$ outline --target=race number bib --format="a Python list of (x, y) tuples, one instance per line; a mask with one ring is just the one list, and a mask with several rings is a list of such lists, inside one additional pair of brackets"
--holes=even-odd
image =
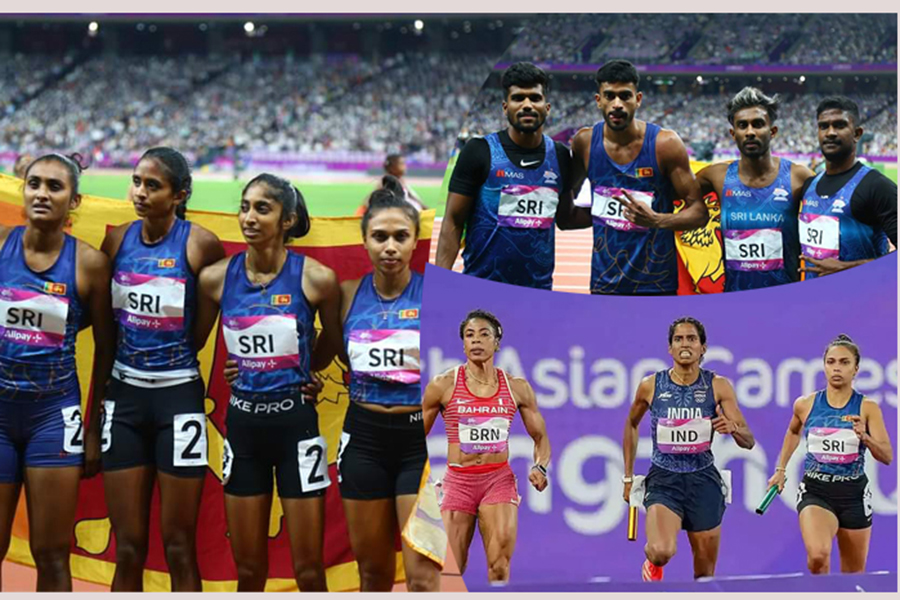
[(502, 417), (465, 417), (459, 419), (458, 429), (461, 451), (467, 454), (483, 454), (504, 452), (507, 448), (509, 429), (509, 421)]
[(172, 331), (184, 329), (185, 280), (181, 279), (151, 275), (122, 272), (116, 272), (112, 284), (112, 305), (121, 326), (133, 329), (157, 331)]
[(187, 413), (173, 416), (173, 466), (178, 467), (207, 466), (207, 443), (206, 416), (202, 413)]
[(815, 259), (838, 258), (840, 245), (840, 223), (838, 218), (830, 215), (816, 215), (802, 212), (799, 216), (799, 229), (802, 251), (804, 255)]
[(616, 200), (613, 196), (624, 196), (623, 192), (628, 192), (634, 200), (651, 208), (654, 198), (654, 193), (602, 186), (598, 186), (593, 189), (593, 196), (591, 212), (594, 220), (614, 229), (627, 232), (646, 232), (648, 228), (636, 225), (623, 216), (624, 206), (620, 201)]
[(352, 330), (349, 336), (348, 350), (351, 371), (355, 377), (363, 377), (396, 383), (411, 384), (420, 382), (420, 334), (418, 330)]
[(330, 485), (330, 479), (328, 473), (326, 439), (322, 436), (299, 442), (297, 446), (299, 471), (302, 492), (310, 492), (325, 488)]
[(859, 440), (852, 429), (840, 428), (810, 428), (807, 439), (808, 450), (819, 463), (846, 464), (856, 461), (859, 456)]
[(553, 227), (558, 204), (558, 190), (548, 187), (525, 185), (509, 185), (501, 188), (498, 209), (498, 224), (502, 227), (507, 227), (527, 229), (548, 229)]
[(775, 229), (756, 229), (754, 230), (727, 230), (724, 235), (726, 267), (731, 270), (752, 272), (757, 271), (770, 271), (784, 268), (781, 230)]
[(0, 337), (7, 341), (25, 345), (52, 348), (58, 348), (63, 345), (69, 306), (69, 298), (14, 288), (0, 287)]
[(678, 419), (660, 418), (657, 422), (657, 447), (660, 452), (667, 454), (697, 454), (709, 450), (712, 436), (712, 427), (710, 418)]
[(280, 369), (294, 368), (299, 366), (299, 345), (296, 318), (292, 313), (273, 315), (234, 317), (224, 317), (223, 322), (223, 332), (229, 357), (238, 361), (240, 369), (251, 371), (272, 371)]

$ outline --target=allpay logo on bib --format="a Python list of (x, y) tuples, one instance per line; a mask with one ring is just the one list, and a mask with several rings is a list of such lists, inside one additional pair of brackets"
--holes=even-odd
[(593, 188), (593, 197), (591, 211), (594, 220), (619, 231), (632, 232), (647, 232), (648, 228), (634, 224), (623, 216), (624, 205), (613, 197), (618, 196), (623, 196), (626, 191), (634, 200), (651, 208), (654, 198), (653, 192), (647, 192), (600, 186)]
[(351, 370), (353, 374), (391, 382), (408, 384), (420, 382), (420, 334), (418, 330), (355, 330), (350, 332), (348, 348)]
[(712, 427), (710, 418), (678, 419), (660, 418), (657, 423), (657, 446), (660, 452), (668, 454), (697, 454), (709, 450), (712, 437)]
[(802, 212), (799, 216), (799, 231), (803, 255), (816, 259), (839, 258), (840, 236), (840, 223), (839, 218), (828, 215), (818, 215)]
[(229, 356), (238, 359), (239, 368), (254, 371), (270, 371), (298, 367), (300, 363), (296, 315), (290, 314), (229, 317), (223, 320), (223, 331)]
[(458, 428), (461, 451), (468, 454), (498, 453), (506, 451), (509, 431), (509, 421), (503, 417), (466, 417), (460, 418)]
[(808, 435), (808, 450), (820, 463), (847, 464), (856, 461), (859, 456), (859, 439), (852, 429), (840, 428), (810, 428)]
[(498, 224), (503, 227), (530, 229), (549, 229), (553, 226), (558, 204), (558, 190), (549, 187), (525, 185), (509, 185), (501, 188), (498, 209)]
[(151, 275), (122, 272), (117, 272), (112, 283), (112, 305), (118, 316), (118, 320), (121, 325), (134, 329), (166, 331), (182, 330), (184, 326), (185, 280), (181, 279)]
[(741, 271), (770, 271), (780, 269), (784, 267), (781, 230), (775, 229), (754, 229), (752, 230), (727, 230), (724, 234), (726, 266), (730, 269)]
[(0, 287), (0, 336), (11, 342), (33, 346), (50, 347), (61, 347), (64, 341), (69, 305), (68, 298), (12, 288)]

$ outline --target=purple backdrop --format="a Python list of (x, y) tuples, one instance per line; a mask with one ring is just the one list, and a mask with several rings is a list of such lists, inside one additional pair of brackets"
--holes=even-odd
[[(841, 274), (767, 290), (705, 296), (654, 298), (596, 297), (522, 289), (463, 276), (428, 265), (422, 338), (424, 381), (464, 359), (457, 326), (468, 310), (480, 307), (498, 314), (506, 333), (496, 363), (513, 374), (526, 376), (535, 389), (552, 444), (551, 487), (540, 495), (529, 487), (526, 480), (533, 446), (518, 418), (511, 434), (512, 463), (522, 497), (517, 548), (512, 563), (512, 579), (515, 584), (640, 579), (645, 515), (641, 514), (639, 542), (626, 541), (627, 511), (621, 496), (621, 435), (636, 384), (645, 375), (669, 366), (666, 330), (672, 319), (689, 313), (705, 323), (709, 338), (705, 366), (730, 379), (758, 443), (752, 451), (739, 450), (730, 438), (717, 436), (713, 446), (718, 466), (732, 469), (734, 482), (733, 503), (726, 510), (717, 576), (805, 572), (806, 560), (794, 505), (804, 449), (803, 441), (789, 464), (787, 489), (762, 518), (754, 513), (774, 466), (796, 397), (824, 386), (821, 353), (837, 333), (848, 333), (859, 343), (864, 357), (855, 387), (880, 403), (891, 438), (897, 447), (897, 261), (894, 255)], [(897, 570), (897, 468), (877, 464), (869, 457), (867, 468), (872, 488), (875, 515), (868, 570)], [(690, 550), (686, 537), (681, 535), (677, 554), (667, 569), (666, 580), (689, 580), (692, 576)], [(445, 469), (446, 439), (441, 418), (429, 437), (429, 451), (438, 477)], [(485, 582), (486, 566), (479, 536), (473, 541), (466, 581)], [(636, 473), (649, 469), (649, 416), (642, 421)]]

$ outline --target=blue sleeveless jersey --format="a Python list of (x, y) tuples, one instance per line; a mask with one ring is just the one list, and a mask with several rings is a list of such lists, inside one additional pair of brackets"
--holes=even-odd
[(591, 185), (594, 246), (592, 256), (591, 293), (609, 294), (656, 294), (677, 292), (678, 274), (674, 232), (661, 229), (649, 229), (635, 225), (623, 217), (623, 205), (613, 198), (626, 189), (635, 200), (649, 205), (655, 212), (672, 213), (674, 192), (668, 178), (663, 175), (656, 158), (656, 142), (660, 127), (648, 122), (643, 144), (636, 159), (627, 165), (616, 164), (607, 154), (603, 142), (604, 123), (600, 121), (593, 128), (587, 177)]
[(47, 396), (79, 394), (79, 389), (75, 358), (75, 342), (82, 318), (83, 308), (77, 292), (76, 277), (77, 240), (67, 234), (57, 260), (51, 268), (39, 273), (34, 271), (26, 264), (22, 239), (25, 228), (20, 226), (10, 232), (0, 254), (0, 357), (0, 401), (37, 400)]
[(412, 271), (412, 279), (398, 299), (382, 300), (375, 289), (372, 273), (363, 277), (344, 323), (344, 343), (350, 365), (350, 400), (385, 405), (419, 405), (421, 401), (419, 332), (423, 277)]
[(655, 377), (655, 392), (651, 403), (652, 463), (665, 470), (682, 473), (699, 471), (713, 464), (714, 460), (710, 449), (713, 433), (711, 421), (717, 411), (713, 387), (715, 373), (701, 368), (698, 380), (689, 386), (677, 385), (669, 375), (668, 370), (658, 372)]
[(555, 221), (561, 182), (561, 176), (554, 142), (549, 136), (544, 136), (545, 152), (544, 163), (536, 169), (526, 169), (514, 164), (506, 155), (496, 132), (485, 137), (490, 149), (491, 159), (490, 174), (480, 191), (466, 225), (463, 273), (495, 281), (533, 288), (551, 289), (555, 252)]
[(804, 473), (820, 473), (855, 478), (863, 474), (865, 463), (865, 445), (860, 443), (852, 429), (852, 422), (847, 419), (851, 415), (860, 415), (864, 395), (854, 390), (850, 400), (843, 408), (835, 409), (827, 403), (826, 391), (822, 390), (816, 393), (812, 407), (804, 425), (804, 436), (807, 442), (807, 452), (804, 464)]
[[(833, 198), (818, 195), (816, 188), (825, 173), (819, 173), (807, 189), (800, 206), (799, 227), (803, 255), (818, 259), (833, 258), (843, 261), (851, 261), (877, 258), (889, 253), (889, 240), (885, 232), (858, 221), (852, 217), (850, 203), (854, 191), (865, 176), (871, 169), (864, 164), (851, 179)], [(807, 272), (804, 278), (811, 279), (818, 277), (817, 273)]]
[(283, 395), (296, 393), (301, 385), (311, 381), (311, 354), (315, 339), (314, 314), (302, 290), (304, 256), (289, 250), (281, 272), (265, 286), (250, 283), (245, 270), (245, 251), (232, 257), (227, 268), (221, 303), (223, 332), (229, 358), (238, 362), (239, 375), (232, 388), (244, 397), (265, 396), (277, 393)]
[(112, 299), (115, 316), (119, 326), (116, 361), (125, 366), (145, 371), (163, 372), (197, 368), (198, 364), (193, 338), (194, 319), (196, 308), (196, 279), (187, 260), (187, 245), (192, 223), (177, 218), (164, 239), (149, 245), (142, 238), (142, 221), (135, 221), (127, 229), (114, 261), (112, 284)]
[(738, 161), (732, 162), (728, 167), (723, 187), (723, 197), (721, 203), (721, 229), (723, 233), (725, 269), (725, 291), (737, 291), (761, 288), (793, 282), (799, 279), (799, 245), (797, 223), (798, 203), (794, 201), (791, 183), (791, 161), (780, 159), (779, 171), (773, 183), (765, 188), (755, 188), (744, 185), (738, 175)]

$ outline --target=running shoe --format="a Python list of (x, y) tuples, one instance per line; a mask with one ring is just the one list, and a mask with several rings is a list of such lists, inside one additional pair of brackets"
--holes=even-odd
[(642, 566), (642, 577), (643, 581), (661, 581), (663, 578), (663, 568), (652, 564), (649, 560), (645, 560)]

